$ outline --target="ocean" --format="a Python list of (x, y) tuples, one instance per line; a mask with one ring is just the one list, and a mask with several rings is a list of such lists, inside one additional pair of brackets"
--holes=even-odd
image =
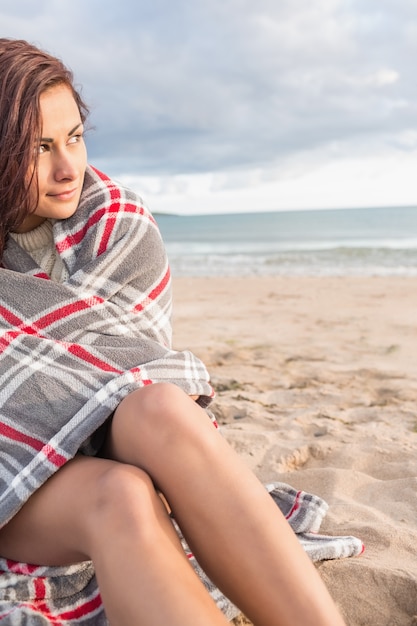
[(366, 276), (379, 275), (417, 276), (417, 207), (380, 208), (292, 211), (191, 216), (159, 214), (155, 216), (165, 242), (173, 276), (242, 276), (265, 275), (300, 275), (327, 276), (360, 275)]

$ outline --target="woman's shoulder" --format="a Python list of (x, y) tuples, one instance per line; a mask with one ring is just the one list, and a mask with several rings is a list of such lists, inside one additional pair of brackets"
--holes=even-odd
[(138, 204), (145, 206), (145, 203), (140, 193), (134, 190), (121, 181), (103, 172), (89, 163), (86, 168), (82, 198), (91, 194), (96, 195), (101, 193), (109, 199), (114, 201), (122, 199), (128, 201), (135, 202)]
[(79, 206), (75, 215), (75, 220), (88, 218), (89, 222), (105, 219), (112, 215), (117, 215), (121, 219), (124, 213), (128, 220), (132, 218), (135, 220), (149, 222), (155, 227), (156, 223), (151, 211), (140, 193), (134, 190), (90, 164), (86, 168), (83, 190), (80, 200)]

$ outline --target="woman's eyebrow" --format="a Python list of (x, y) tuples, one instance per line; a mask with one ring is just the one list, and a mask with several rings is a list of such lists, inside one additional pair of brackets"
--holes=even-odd
[(73, 129), (68, 132), (68, 136), (72, 135), (81, 125), (82, 127), (83, 122), (82, 121), (78, 123)]
[[(83, 122), (80, 122), (72, 129), (68, 132), (68, 136), (71, 136), (81, 125), (82, 127)], [(43, 142), (49, 143), (53, 143), (53, 138), (43, 137), (42, 137), (40, 141)]]

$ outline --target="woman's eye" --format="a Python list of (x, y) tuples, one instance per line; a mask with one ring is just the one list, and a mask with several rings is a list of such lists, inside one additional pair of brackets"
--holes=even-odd
[(73, 136), (68, 140), (68, 143), (72, 144), (80, 142), (83, 137), (83, 134), (81, 133), (78, 134)]
[(39, 150), (38, 148), (39, 154), (41, 154), (48, 151), (49, 149), (49, 148), (48, 144), (44, 143), (43, 143), (39, 145)]

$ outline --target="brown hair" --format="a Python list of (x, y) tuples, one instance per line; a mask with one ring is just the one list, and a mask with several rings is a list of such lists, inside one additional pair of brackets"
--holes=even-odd
[(37, 206), (31, 206), (29, 192), (32, 180), (28, 180), (28, 172), (33, 171), (32, 178), (36, 181), (38, 154), (35, 148), (42, 131), (42, 122), (40, 114), (39, 102), (41, 94), (52, 87), (61, 84), (67, 85), (71, 90), (79, 109), (83, 123), (88, 115), (88, 109), (74, 85), (72, 72), (57, 58), (23, 40), (0, 38), (0, 260), (1, 260), (9, 233), (18, 227), (29, 213), (35, 210)]

